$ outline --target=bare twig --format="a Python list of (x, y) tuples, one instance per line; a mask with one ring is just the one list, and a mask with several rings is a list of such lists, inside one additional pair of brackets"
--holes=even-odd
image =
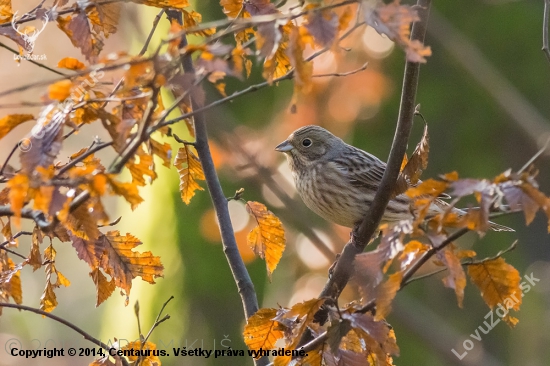
[[(31, 58), (25, 60), (29, 62), (31, 62), (30, 63), (42, 68), (43, 68), (58, 75), (64, 76), (68, 76), (68, 75), (52, 68), (46, 65), (36, 61)], [(16, 50), (1, 42), (0, 43), (0, 47), (4, 48), (8, 50), (16, 55), (19, 55), (19, 52)]]
[[(406, 150), (408, 140), (412, 126), (415, 109), (415, 99), (418, 82), (420, 63), (406, 62), (400, 109), (397, 126), (388, 161), (381, 183), (365, 218), (360, 225), (355, 227), (351, 238), (344, 248), (332, 275), (319, 297), (326, 297), (337, 298), (349, 280), (353, 269), (353, 263), (356, 255), (362, 252), (377, 229), (386, 207), (390, 199), (393, 188), (397, 179), (402, 160)], [(412, 28), (411, 39), (424, 41), (428, 16), (431, 0), (418, 0), (417, 4), (420, 21), (415, 22)]]
[(166, 9), (162, 9), (156, 16), (153, 22), (153, 24), (145, 43), (144, 44), (139, 54), (140, 56), (145, 54), (146, 50), (147, 52), (148, 47), (160, 20)]
[(543, 29), (542, 32), (543, 45), (542, 50), (544, 53), (550, 63), (549, 35), (548, 34), (549, 28), (550, 6), (550, 0), (545, 0), (544, 3)]
[(368, 65), (368, 62), (365, 62), (362, 66), (354, 70), (348, 71), (349, 72), (337, 73), (332, 73), (324, 74), (312, 75), (312, 77), (328, 77), (332, 76), (339, 77), (343, 77), (358, 73), (367, 69)]
[[(60, 323), (72, 329), (83, 336), (85, 339), (102, 348), (108, 353), (111, 347), (99, 340), (72, 323), (62, 318), (42, 310), (23, 305), (7, 303), (0, 303), (0, 307), (12, 308), (31, 312), (47, 317)], [(118, 359), (120, 359), (123, 365), (128, 366), (128, 362), (122, 357)]]
[(524, 132), (531, 140), (537, 143), (537, 147), (542, 146), (550, 134), (550, 121), (527, 99), (518, 90), (504, 75), (495, 68), (476, 45), (458, 29), (451, 24), (437, 9), (433, 9), (431, 16), (429, 32), (432, 37), (438, 41), (442, 48), (451, 54), (454, 58), (473, 78), (501, 108)]
[[(205, 176), (207, 185), (212, 201), (218, 219), (224, 252), (238, 289), (243, 304), (244, 314), (247, 320), (258, 311), (258, 303), (253, 283), (240, 254), (237, 245), (228, 209), (228, 202), (224, 194), (216, 172), (208, 142), (208, 136), (205, 117), (203, 113), (195, 113), (194, 120), (196, 139), (195, 145)], [(190, 54), (182, 56), (182, 66), (186, 74), (195, 75), (195, 71)], [(182, 24), (182, 14), (174, 11), (167, 11), (168, 16)], [(256, 365), (264, 365), (268, 364), (266, 356), (254, 361)], [(201, 107), (195, 98), (191, 98), (192, 109), (195, 110)], [(184, 48), (187, 44), (187, 38), (183, 36), (180, 42), (180, 47)]]

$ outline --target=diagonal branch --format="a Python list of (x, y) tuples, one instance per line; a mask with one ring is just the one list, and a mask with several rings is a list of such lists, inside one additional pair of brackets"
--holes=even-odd
[[(386, 169), (371, 206), (365, 218), (358, 226), (354, 227), (350, 241), (346, 244), (336, 265), (332, 276), (319, 296), (337, 298), (346, 285), (350, 278), (353, 270), (353, 263), (356, 255), (362, 252), (376, 231), (389, 201), (398, 176), (402, 160), (405, 153), (412, 125), (415, 108), (415, 99), (419, 75), (420, 63), (406, 62), (401, 101), (397, 126)], [(418, 0), (417, 4), (420, 20), (413, 24), (411, 35), (411, 39), (424, 42), (431, 0)]]
[[(62, 318), (42, 310), (23, 305), (7, 303), (0, 303), (0, 308), (2, 307), (13, 308), (27, 311), (35, 313), (54, 320), (72, 329), (83, 336), (85, 339), (102, 348), (108, 353), (111, 348), (106, 344), (99, 340), (72, 323)], [(123, 358), (119, 358), (124, 366), (128, 366), (127, 360)]]

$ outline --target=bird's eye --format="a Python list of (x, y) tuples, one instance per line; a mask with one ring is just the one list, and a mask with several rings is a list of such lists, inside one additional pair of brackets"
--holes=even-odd
[(306, 138), (302, 140), (302, 144), (304, 147), (308, 147), (311, 146), (312, 142), (311, 139), (307, 138)]

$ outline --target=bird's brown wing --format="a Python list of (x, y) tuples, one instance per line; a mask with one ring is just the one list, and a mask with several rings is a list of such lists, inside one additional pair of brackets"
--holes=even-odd
[(356, 148), (346, 151), (342, 158), (333, 159), (331, 162), (348, 180), (354, 187), (365, 188), (376, 191), (380, 183), (386, 167), (386, 164), (374, 156)]

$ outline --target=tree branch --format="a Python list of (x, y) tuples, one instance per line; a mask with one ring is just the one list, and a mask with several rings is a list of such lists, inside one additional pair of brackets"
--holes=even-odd
[(550, 58), (549, 39), (548, 34), (549, 28), (550, 6), (550, 0), (545, 0), (544, 3), (543, 29), (542, 40), (543, 38), (543, 45), (542, 50), (544, 53), (549, 62), (550, 62)]
[[(353, 270), (353, 263), (356, 255), (362, 252), (376, 231), (389, 201), (398, 176), (403, 157), (406, 151), (408, 140), (412, 126), (415, 108), (415, 99), (419, 75), (420, 63), (407, 62), (405, 68), (401, 101), (397, 126), (386, 169), (371, 206), (365, 218), (358, 226), (354, 227), (350, 241), (346, 244), (336, 265), (332, 276), (319, 296), (337, 298), (346, 285), (350, 278)], [(420, 20), (413, 24), (411, 35), (411, 39), (424, 42), (431, 0), (418, 0), (417, 4)]]
[[(246, 320), (258, 311), (258, 303), (255, 288), (240, 254), (238, 249), (228, 208), (228, 202), (224, 194), (212, 159), (211, 152), (209, 146), (205, 115), (201, 112), (197, 112), (194, 117), (194, 121), (196, 138), (195, 146), (204, 172), (207, 185), (212, 201), (218, 219), (224, 252), (238, 289), (243, 305)], [(182, 65), (185, 73), (195, 76), (195, 71), (190, 54), (182, 56)], [(181, 12), (167, 10), (167, 14), (169, 18), (177, 19), (182, 24), (182, 16)], [(201, 109), (201, 106), (195, 98), (191, 97), (191, 105), (193, 110)], [(267, 365), (268, 359), (265, 357), (254, 361), (256, 365)], [(180, 46), (184, 48), (187, 44), (187, 39), (185, 35), (181, 38)]]
[[(93, 343), (107, 351), (107, 354), (111, 347), (97, 339), (72, 323), (64, 319), (52, 314), (39, 309), (34, 308), (23, 305), (7, 303), (0, 303), (0, 307), (14, 308), (16, 309), (23, 310), (35, 313), (54, 320), (72, 329), (83, 336), (87, 340)], [(128, 366), (128, 362), (123, 357), (119, 358), (124, 366)]]

